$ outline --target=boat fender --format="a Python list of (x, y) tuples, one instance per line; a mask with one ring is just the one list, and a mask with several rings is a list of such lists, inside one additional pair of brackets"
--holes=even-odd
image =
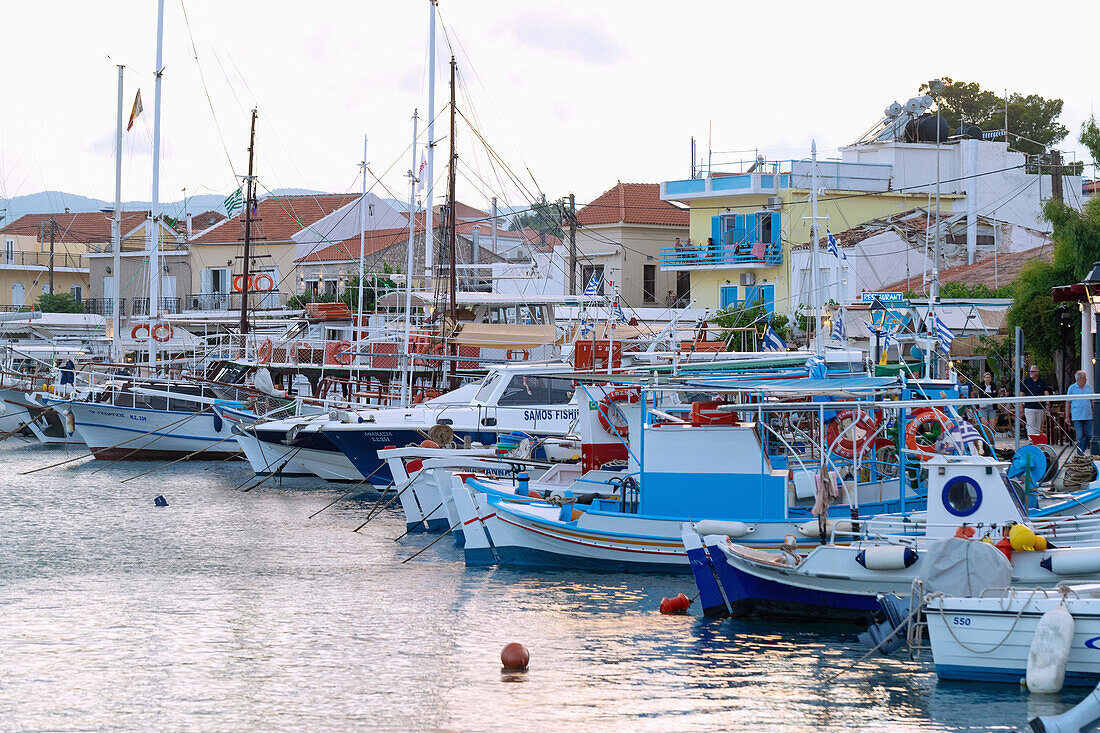
[(659, 610), (661, 614), (670, 615), (685, 615), (692, 601), (684, 593), (680, 593), (672, 598), (663, 598), (659, 606)]
[(856, 557), (856, 562), (868, 570), (897, 570), (910, 567), (917, 561), (919, 556), (912, 548), (899, 546), (878, 546), (861, 550)]
[(1030, 528), (1025, 525), (1019, 524), (1014, 524), (1009, 531), (1009, 539), (1011, 547), (1015, 551), (1034, 551), (1036, 548), (1036, 535)]
[(74, 414), (68, 410), (62, 412), (64, 424), (67, 435), (72, 436), (75, 432), (76, 423)]
[(1071, 647), (1075, 629), (1074, 618), (1062, 604), (1044, 613), (1038, 622), (1030, 647), (1026, 671), (1026, 683), (1029, 691), (1033, 693), (1058, 693), (1063, 685), (1066, 666)]
[(404, 468), (407, 475), (412, 476), (422, 470), (423, 466), (423, 461), (420, 459), (411, 459), (406, 463)]
[(213, 425), (215, 432), (220, 433), (223, 431), (224, 423), (222, 418), (217, 412), (213, 412)]
[(694, 528), (700, 536), (711, 535), (724, 535), (728, 537), (739, 538), (755, 530), (755, 527), (751, 527), (744, 522), (734, 521), (702, 520), (694, 524)]
[[(839, 532), (854, 532), (854, 524), (849, 520), (826, 520), (826, 536), (831, 535), (834, 531)], [(806, 537), (816, 538), (820, 537), (819, 520), (810, 520), (798, 526), (799, 533)]]
[(1057, 575), (1075, 575), (1094, 574), (1100, 572), (1100, 549), (1082, 549), (1078, 550), (1062, 550), (1052, 553), (1040, 561), (1040, 566)]

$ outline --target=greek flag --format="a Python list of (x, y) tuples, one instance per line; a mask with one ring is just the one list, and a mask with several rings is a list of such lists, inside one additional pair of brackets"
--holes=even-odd
[(933, 319), (934, 329), (940, 345), (945, 353), (949, 353), (951, 345), (955, 337), (953, 333), (937, 315), (933, 315)]
[(835, 317), (831, 334), (832, 339), (839, 341), (844, 340), (844, 333), (845, 331), (843, 319), (843, 310), (838, 310)]
[(976, 428), (968, 422), (959, 419), (948, 431), (949, 436), (959, 445), (963, 445), (970, 442), (982, 442), (983, 438)]
[(617, 300), (614, 305), (613, 313), (619, 322), (627, 324), (628, 320), (623, 311), (619, 302)]
[(787, 346), (784, 340), (767, 324), (763, 337), (763, 347), (765, 351), (787, 351)]
[(236, 213), (244, 208), (242, 189), (238, 188), (235, 192), (227, 197), (223, 201), (223, 205), (229, 218), (232, 218)]
[(846, 260), (846, 255), (840, 251), (838, 243), (834, 235), (827, 229), (827, 251), (835, 257), (842, 260)]
[(593, 271), (589, 281), (586, 286), (584, 291), (584, 295), (597, 295), (599, 290), (600, 279), (598, 276), (596, 271)]

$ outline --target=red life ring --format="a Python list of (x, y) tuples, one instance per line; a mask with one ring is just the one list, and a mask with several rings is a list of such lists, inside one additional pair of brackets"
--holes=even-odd
[[(131, 331), (131, 336), (135, 341), (142, 342), (147, 341), (151, 332), (149, 324), (136, 324)], [(144, 329), (147, 335), (143, 338), (138, 338), (138, 332), (143, 329)]]
[[(597, 415), (602, 426), (606, 432), (623, 440), (627, 439), (628, 429), (623, 413), (612, 403), (624, 402), (633, 403), (640, 401), (639, 390), (617, 389), (606, 394), (599, 404)], [(621, 420), (623, 424), (613, 424), (609, 418), (613, 414)]]
[(941, 432), (945, 432), (953, 428), (953, 422), (945, 413), (938, 409), (931, 408), (920, 408), (914, 411), (907, 421), (905, 433), (905, 443), (908, 450), (917, 456), (917, 460), (924, 461), (936, 454), (935, 445), (925, 445), (919, 442), (917, 436), (921, 426), (930, 422), (937, 422), (941, 428)]
[[(245, 279), (243, 275), (237, 275), (233, 277), (232, 285), (234, 292), (243, 292), (242, 285)], [(253, 280), (251, 276), (247, 280), (247, 290), (253, 290)]]
[(523, 349), (522, 350), (516, 349), (509, 349), (506, 353), (506, 359), (510, 360), (514, 360), (514, 354), (521, 354), (522, 358), (521, 360), (525, 361), (529, 359), (530, 355), (529, 350)]
[[(262, 273), (257, 275), (252, 283), (256, 290), (263, 291), (270, 291), (274, 289), (275, 285), (273, 277), (267, 273)], [(267, 283), (266, 287), (261, 285), (261, 281), (266, 279)]]
[(257, 351), (257, 360), (262, 363), (269, 363), (270, 360), (273, 354), (273, 344), (271, 339), (266, 339), (261, 344)]
[[(171, 325), (167, 323), (160, 322), (152, 326), (150, 334), (155, 341), (163, 343), (167, 341), (172, 337), (173, 333)], [(163, 337), (158, 336), (158, 332), (163, 330), (167, 332)]]
[(333, 362), (340, 365), (349, 365), (352, 360), (352, 356), (348, 351), (352, 345), (350, 341), (344, 340), (337, 341), (333, 349), (332, 358)]
[[(857, 451), (861, 454), (868, 448), (866, 439), (877, 431), (881, 424), (881, 418), (876, 413), (868, 412), (862, 413), (859, 419), (852, 428), (844, 422), (854, 420), (855, 414), (850, 408), (838, 412), (833, 420), (829, 422), (826, 428), (826, 440), (833, 453), (845, 458), (851, 459)], [(846, 437), (836, 440), (843, 431)]]

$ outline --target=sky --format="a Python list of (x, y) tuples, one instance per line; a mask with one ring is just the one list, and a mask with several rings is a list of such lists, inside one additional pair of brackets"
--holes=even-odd
[[(939, 76), (1064, 99), (1065, 151), (1081, 151), (1076, 134), (1094, 107), (1095, 53), (1088, 37), (1067, 30), (1098, 27), (1100, 2), (1050, 2), (1032, 8), (1030, 17), (1005, 5), (955, 4), (939, 13), (892, 4), (793, 2), (780, 3), (619, 1), (547, 4), (517, 0), (441, 0), (438, 8), (436, 114), (445, 109), (451, 50), (458, 60), (458, 197), (480, 207), (496, 194), (504, 204), (524, 205), (541, 191), (551, 200), (574, 192), (580, 205), (621, 181), (652, 182), (689, 177), (691, 136), (705, 155), (709, 140), (716, 162), (803, 157), (815, 138), (824, 157), (834, 156), (880, 118), (885, 105), (913, 97), (922, 81)], [(421, 112), (420, 143), (426, 142), (429, 1), (425, 0), (236, 3), (223, 0), (165, 0), (161, 200), (177, 200), (187, 193), (229, 193), (246, 170), (249, 112), (258, 107), (256, 170), (261, 191), (289, 187), (341, 192), (358, 190), (365, 134), (372, 191), (403, 200), (409, 195), (413, 109)], [(10, 3), (5, 12), (4, 114), (0, 116), (0, 199), (52, 189), (109, 200), (114, 196), (114, 141), (118, 64), (125, 65), (125, 115), (139, 86), (145, 111), (124, 138), (122, 200), (150, 199), (156, 23), (155, 0), (113, 0), (105, 2)], [(445, 113), (435, 127), (437, 197), (445, 192), (448, 127)], [(1055, 30), (1053, 43), (1027, 29)]]

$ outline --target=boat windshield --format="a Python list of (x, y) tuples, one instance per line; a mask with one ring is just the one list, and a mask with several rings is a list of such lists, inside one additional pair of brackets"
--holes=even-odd
[(532, 375), (515, 375), (507, 386), (498, 403), (501, 406), (552, 405), (562, 405), (569, 404), (572, 400), (574, 392), (574, 387), (571, 379)]
[(500, 372), (493, 372), (486, 376), (481, 386), (478, 390), (474, 399), (479, 402), (487, 402), (498, 383), (501, 381), (502, 376)]

